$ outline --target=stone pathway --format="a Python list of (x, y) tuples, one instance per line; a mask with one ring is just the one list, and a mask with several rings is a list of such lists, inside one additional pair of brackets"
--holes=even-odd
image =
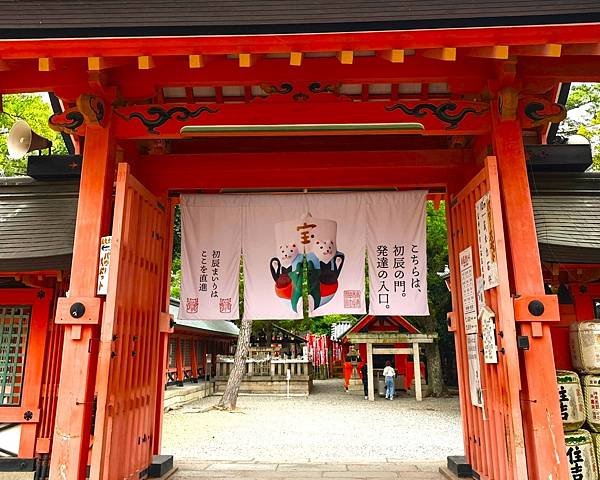
[(176, 463), (178, 470), (170, 480), (187, 480), (208, 478), (223, 479), (239, 478), (243, 479), (304, 480), (320, 478), (332, 480), (339, 479), (365, 480), (370, 479), (425, 480), (441, 480), (445, 478), (438, 471), (441, 464), (437, 462), (398, 462), (368, 463), (287, 463), (249, 462), (221, 462), (201, 461), (190, 459), (179, 459)]

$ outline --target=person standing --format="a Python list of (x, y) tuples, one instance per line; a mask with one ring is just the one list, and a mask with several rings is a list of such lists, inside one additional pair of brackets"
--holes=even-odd
[(362, 381), (364, 389), (364, 393), (365, 399), (368, 399), (368, 369), (367, 362), (365, 362), (362, 367), (361, 370)]
[(384, 379), (385, 377), (386, 393), (386, 399), (392, 400), (395, 392), (395, 387), (394, 383), (395, 371), (393, 367), (391, 367), (391, 362), (386, 360), (386, 365), (383, 371)]

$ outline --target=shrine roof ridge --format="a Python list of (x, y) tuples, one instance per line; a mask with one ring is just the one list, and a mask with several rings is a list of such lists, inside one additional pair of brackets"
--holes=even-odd
[(308, 0), (263, 0), (257, 3), (245, 0), (195, 1), (174, 0), (170, 2), (133, 0), (126, 2), (113, 1), (67, 0), (52, 2), (52, 7), (44, 9), (37, 0), (0, 0), (0, 38), (6, 39), (165, 36), (283, 34), (456, 28), (591, 23), (600, 22), (600, 2), (593, 0), (581, 0), (577, 2), (560, 2), (556, 0), (533, 0), (526, 2), (511, 0), (493, 0), (452, 2), (440, 0), (394, 2), (390, 0), (332, 0), (328, 2), (316, 2)]

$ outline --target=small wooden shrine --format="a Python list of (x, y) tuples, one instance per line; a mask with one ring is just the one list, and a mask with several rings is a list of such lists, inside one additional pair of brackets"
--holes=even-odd
[(370, 401), (374, 401), (374, 371), (376, 364), (380, 369), (384, 368), (376, 360), (378, 356), (385, 356), (392, 359), (396, 372), (403, 380), (402, 384), (407, 388), (411, 386), (413, 379), (415, 384), (414, 390), (417, 401), (422, 401), (422, 379), (425, 375), (425, 365), (420, 362), (420, 343), (431, 343), (437, 338), (437, 334), (423, 334), (403, 316), (377, 316), (367, 315), (341, 336), (345, 358), (349, 356), (351, 345), (358, 346), (360, 362), (347, 358), (344, 367), (345, 384), (348, 388), (353, 373), (360, 371), (363, 365), (367, 363), (368, 381), (368, 397)]

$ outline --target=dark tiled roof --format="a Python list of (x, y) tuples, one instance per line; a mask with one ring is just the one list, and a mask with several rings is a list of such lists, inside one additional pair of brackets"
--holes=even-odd
[[(77, 207), (78, 181), (40, 182), (27, 177), (16, 178), (0, 178), (0, 271), (24, 271), (50, 269), (65, 269), (70, 268)], [(537, 173), (530, 179), (538, 239), (542, 260), (548, 262), (577, 263), (600, 263), (600, 173)]]
[(74, 237), (79, 185), (78, 181), (46, 182), (35, 181), (27, 176), (19, 178), (0, 178), (0, 271), (23, 271), (70, 268)]
[(234, 337), (239, 335), (239, 329), (233, 322), (224, 320), (182, 320), (178, 319), (180, 303), (179, 299), (170, 298), (169, 313), (173, 315), (176, 323), (175, 328), (175, 332), (177, 332), (179, 326), (213, 334), (221, 334), (224, 336), (230, 336)]
[(222, 0), (218, 1), (178, 0), (51, 0), (0, 0), (0, 38), (55, 38), (101, 36), (114, 36), (229, 34), (330, 32), (368, 30), (382, 30), (510, 25), (529, 25), (597, 22), (600, 15), (600, 2), (596, 0), (560, 1), (554, 0), (466, 0), (453, 2), (446, 0), (406, 0), (402, 1), (380, 0)]
[(531, 180), (532, 196), (539, 248), (542, 261), (558, 263), (600, 263), (600, 174), (587, 173), (585, 174), (538, 174)]

